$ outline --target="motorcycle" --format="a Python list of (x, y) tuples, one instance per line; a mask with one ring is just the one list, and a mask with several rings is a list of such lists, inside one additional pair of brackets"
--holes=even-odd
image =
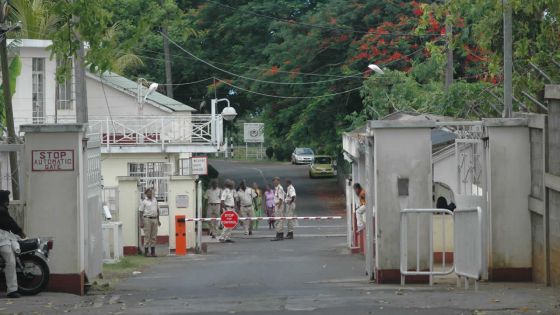
[[(23, 295), (35, 295), (41, 292), (47, 287), (50, 275), (50, 270), (47, 262), (48, 260), (49, 251), (52, 250), (53, 243), (51, 239), (45, 238), (30, 238), (32, 239), (19, 240), (20, 252), (15, 254), (16, 260), (16, 269), (18, 285), (18, 292)], [(5, 267), (4, 260), (0, 256), (0, 271), (2, 274)]]

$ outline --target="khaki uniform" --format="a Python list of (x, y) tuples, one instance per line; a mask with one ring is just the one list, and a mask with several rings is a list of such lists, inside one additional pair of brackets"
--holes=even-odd
[[(228, 188), (225, 188), (222, 192), (221, 197), (221, 201), (225, 202), (224, 203), (225, 211), (235, 211), (235, 191)], [(230, 239), (232, 231), (232, 229), (229, 229), (224, 227), (220, 236), (219, 239), (224, 241)]]
[[(284, 215), (284, 205), (283, 201), (285, 200), (285, 193), (283, 188), (279, 183), (279, 185), (275, 187), (274, 194), (274, 216), (277, 217), (283, 217)], [(284, 227), (284, 220), (275, 220), (275, 228), (277, 233), (283, 233)]]
[[(221, 195), (222, 191), (219, 187), (215, 189), (208, 189), (205, 194), (204, 198), (207, 199), (207, 218), (216, 218), (220, 217), (221, 199)], [(218, 236), (219, 232), (219, 221), (210, 221), (210, 233), (215, 236)]]
[(144, 228), (143, 227), (144, 235), (144, 247), (155, 247), (157, 242), (158, 224), (158, 214), (159, 212), (158, 207), (158, 203), (156, 197), (151, 199), (146, 199), (142, 200), (139, 210), (143, 214), (143, 218)]
[[(240, 208), (240, 213), (241, 217), (254, 217), (254, 207), (253, 200), (257, 197), (257, 193), (250, 187), (246, 187), (246, 190), (240, 190), (237, 195), (237, 199), (239, 200)], [(252, 223), (249, 219), (248, 221), (243, 221), (243, 225), (245, 234), (249, 234), (249, 232), (252, 232)]]
[[(296, 192), (294, 187), (295, 186), (291, 185), (287, 187), (287, 190), (285, 200), (285, 216), (291, 217), (296, 215), (295, 214), (296, 205), (294, 200), (296, 196)], [(295, 220), (288, 220), (287, 223), (288, 232), (293, 232), (294, 228)]]

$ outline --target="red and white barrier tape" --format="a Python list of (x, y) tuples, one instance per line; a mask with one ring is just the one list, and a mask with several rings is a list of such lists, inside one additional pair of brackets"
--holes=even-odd
[[(307, 216), (305, 217), (239, 217), (238, 220), (241, 221), (254, 221), (275, 220), (335, 220), (342, 219), (342, 216)], [(185, 218), (185, 222), (196, 222), (200, 221), (204, 222), (215, 221), (221, 221), (221, 218)]]

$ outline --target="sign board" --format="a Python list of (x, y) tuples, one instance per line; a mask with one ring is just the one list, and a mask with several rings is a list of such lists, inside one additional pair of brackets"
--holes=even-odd
[(198, 156), (196, 157), (192, 157), (191, 160), (191, 165), (192, 175), (207, 175), (208, 173), (208, 160), (206, 156)]
[(188, 195), (176, 195), (175, 200), (175, 206), (178, 208), (187, 208), (188, 206)]
[(244, 142), (249, 143), (263, 143), (264, 141), (264, 123), (245, 123), (244, 126)]
[(74, 171), (74, 150), (32, 150), (32, 171)]
[(238, 221), (239, 218), (236, 212), (232, 211), (225, 211), (221, 216), (221, 222), (224, 227), (225, 228), (229, 229), (233, 229), (237, 226), (239, 219)]

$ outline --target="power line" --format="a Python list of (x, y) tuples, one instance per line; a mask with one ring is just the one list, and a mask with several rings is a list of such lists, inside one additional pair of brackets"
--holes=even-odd
[(332, 79), (309, 82), (284, 82), (263, 80), (249, 77), (234, 73), (216, 66), (213, 64), (205, 60), (200, 58), (184, 48), (168, 37), (164, 34), (160, 32), (161, 35), (165, 37), (175, 46), (192, 57), (198, 61), (203, 63), (215, 69), (228, 74), (234, 76), (244, 79), (262, 83), (282, 85), (307, 85), (338, 81), (350, 78), (356, 78), (362, 74), (358, 74), (339, 78)]
[[(301, 75), (323, 77), (348, 78), (348, 76), (337, 75), (329, 74), (323, 74), (304, 72), (300, 72), (292, 70), (290, 71), (282, 70), (278, 69), (276, 72), (280, 73), (284, 73), (292, 75)], [(235, 64), (220, 62), (212, 60), (206, 60), (210, 63), (224, 65), (228, 66), (241, 68), (262, 70), (269, 71), (271, 68), (267, 68), (255, 66), (250, 66)], [(159, 58), (143, 55), (136, 54), (139, 56), (145, 58), (154, 60), (163, 61), (163, 58)], [(139, 48), (135, 48), (135, 50), (138, 50), (153, 53), (160, 53), (162, 52), (152, 50)], [(171, 56), (176, 57), (186, 57), (183, 55), (170, 54)], [(187, 57), (192, 60), (197, 60), (189, 56)]]
[(212, 80), (215, 78), (213, 77), (209, 77), (207, 78), (194, 81), (181, 83), (167, 84), (157, 84), (160, 86), (179, 86), (190, 85), (199, 83), (207, 81)]
[(282, 96), (269, 94), (250, 90), (232, 84), (224, 80), (217, 78), (216, 79), (216, 80), (236, 89), (247, 92), (253, 94), (269, 97), (275, 98), (288, 99), (313, 99), (334, 96), (349, 93), (358, 90), (362, 88), (361, 84), (359, 87), (358, 87), (343, 91), (335, 93), (327, 94), (316, 96)]
[(293, 25), (301, 25), (303, 26), (321, 29), (328, 30), (342, 31), (355, 33), (368, 34), (390, 35), (399, 36), (424, 37), (428, 36), (441, 35), (438, 33), (419, 34), (402, 32), (386, 33), (380, 33), (372, 32), (364, 30), (358, 30), (348, 27), (338, 27), (300, 22), (293, 20), (272, 16), (252, 11), (244, 10), (219, 2), (220, 1), (207, 0), (207, 1), (229, 9), (242, 12), (246, 14), (274, 20)]

